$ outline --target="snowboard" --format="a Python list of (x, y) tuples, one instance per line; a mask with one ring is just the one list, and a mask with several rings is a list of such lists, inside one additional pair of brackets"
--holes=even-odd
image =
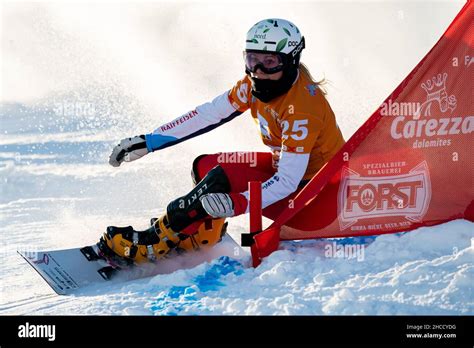
[(228, 256), (237, 260), (244, 261), (248, 255), (233, 238), (226, 234), (219, 243), (213, 246), (200, 248), (201, 249), (180, 254), (175, 253), (165, 258), (157, 260), (153, 263), (150, 263), (120, 267), (98, 256), (98, 249), (96, 245), (62, 250), (48, 250), (35, 252), (17, 251), (38, 273), (55, 292), (60, 295), (74, 294), (87, 287), (103, 284), (111, 284), (163, 274), (168, 274), (181, 269), (189, 269), (222, 256)]

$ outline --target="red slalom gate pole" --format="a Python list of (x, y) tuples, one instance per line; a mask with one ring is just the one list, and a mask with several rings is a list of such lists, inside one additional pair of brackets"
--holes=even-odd
[(262, 231), (262, 195), (261, 182), (257, 181), (251, 181), (248, 186), (249, 190), (249, 232), (246, 236), (242, 235), (242, 245), (249, 246), (251, 247), (252, 263), (255, 268), (260, 262), (256, 245), (255, 244), (254, 236)]
[(249, 184), (249, 209), (250, 227), (249, 231), (251, 235), (262, 231), (262, 198), (261, 181), (250, 181)]
[(249, 217), (250, 221), (249, 228), (249, 233), (242, 234), (242, 246), (251, 247), (252, 261), (253, 267), (257, 267), (261, 262), (262, 258), (268, 256), (274, 251), (278, 249), (279, 242), (280, 228), (278, 227), (274, 227), (263, 231), (262, 226), (262, 195), (261, 182), (253, 181), (248, 184), (249, 194)]

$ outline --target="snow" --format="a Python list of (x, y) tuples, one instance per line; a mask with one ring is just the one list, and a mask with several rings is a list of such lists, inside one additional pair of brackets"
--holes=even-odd
[[(327, 249), (334, 244), (361, 243), (360, 239), (300, 241), (282, 243), (281, 249), (265, 259), (261, 266), (255, 269), (247, 266), (247, 262), (240, 262), (226, 256), (188, 270), (180, 270), (170, 274), (124, 283), (85, 289), (73, 296), (63, 297), (48, 294), (48, 288), (35, 294), (34, 301), (23, 299), (0, 304), (0, 314), (84, 314), (95, 315), (112, 314), (135, 315), (203, 315), (208, 314), (277, 315), (401, 314), (445, 315), (450, 314), (474, 314), (474, 305), (472, 280), (474, 273), (474, 224), (463, 219), (429, 228), (425, 228), (399, 235), (381, 235), (370, 243), (361, 244), (365, 250), (363, 260), (327, 256)], [(32, 279), (39, 283), (40, 279), (32, 274)]]
[[(194, 268), (141, 280), (85, 289), (73, 296), (57, 296), (17, 254), (16, 250), (60, 249), (95, 243), (107, 225), (131, 225), (144, 228), (151, 217), (159, 215), (168, 202), (191, 188), (190, 167), (193, 159), (200, 154), (231, 150), (264, 150), (249, 117), (241, 117), (205, 136), (156, 153), (116, 169), (107, 164), (110, 149), (123, 137), (143, 133), (211, 98), (226, 89), (242, 75), (241, 60), (228, 59), (241, 51), (235, 44), (258, 18), (251, 18), (241, 9), (216, 5), (212, 11), (196, 5), (144, 4), (140, 6), (101, 4), (92, 9), (85, 5), (8, 3), (2, 9), (2, 90), (0, 110), (0, 259), (0, 314), (186, 315), (191, 314), (324, 314), (474, 314), (473, 277), (474, 223), (459, 220), (402, 234), (365, 238), (286, 242), (256, 269), (248, 268), (249, 258), (239, 261), (224, 257)], [(290, 16), (318, 45), (308, 47), (304, 58), (317, 75), (323, 72), (332, 82), (329, 97), (347, 139), (432, 46), (461, 7), (463, 2), (430, 4), (371, 4), (376, 15), (368, 13), (356, 4), (346, 4), (350, 9), (340, 19), (336, 15), (339, 8), (328, 3), (275, 5), (274, 16)], [(212, 18), (207, 27), (216, 26), (221, 47), (211, 65), (207, 55), (216, 40), (199, 40), (203, 33), (186, 25), (197, 15)], [(230, 219), (229, 232), (237, 241), (247, 228), (247, 216)], [(160, 27), (156, 18), (175, 16), (178, 25)], [(182, 47), (173, 43), (173, 37), (189, 38), (191, 47)], [(192, 47), (197, 59), (192, 67), (185, 57)], [(323, 31), (316, 26), (311, 11), (319, 14)], [(222, 23), (231, 20), (237, 24), (222, 31)], [(353, 37), (349, 43), (345, 33), (349, 26)], [(267, 7), (255, 4), (255, 11), (261, 13)], [(299, 7), (309, 8), (302, 15)]]

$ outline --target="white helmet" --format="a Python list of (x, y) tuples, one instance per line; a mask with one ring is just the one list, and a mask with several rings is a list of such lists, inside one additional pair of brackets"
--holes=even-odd
[(267, 51), (285, 54), (291, 54), (293, 57), (300, 53), (304, 46), (304, 38), (297, 27), (289, 21), (282, 19), (273, 18), (263, 20), (257, 23), (247, 32), (245, 51)]
[[(252, 82), (252, 94), (261, 101), (266, 103), (279, 96), (285, 93), (290, 89), (297, 77), (301, 52), (305, 46), (305, 41), (298, 28), (292, 23), (286, 20), (273, 18), (263, 20), (255, 24), (247, 33), (244, 55), (245, 65), (245, 72), (249, 75)], [(279, 72), (283, 72), (278, 80), (261, 78), (255, 75), (260, 70), (266, 74), (274, 74)]]

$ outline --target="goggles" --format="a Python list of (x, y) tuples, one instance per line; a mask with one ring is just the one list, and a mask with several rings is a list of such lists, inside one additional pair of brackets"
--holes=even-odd
[(243, 52), (246, 67), (249, 71), (255, 73), (259, 69), (266, 74), (273, 74), (279, 72), (283, 70), (285, 66), (285, 60), (282, 54), (274, 53), (270, 52), (266, 53), (261, 51), (260, 52), (248, 51)]

